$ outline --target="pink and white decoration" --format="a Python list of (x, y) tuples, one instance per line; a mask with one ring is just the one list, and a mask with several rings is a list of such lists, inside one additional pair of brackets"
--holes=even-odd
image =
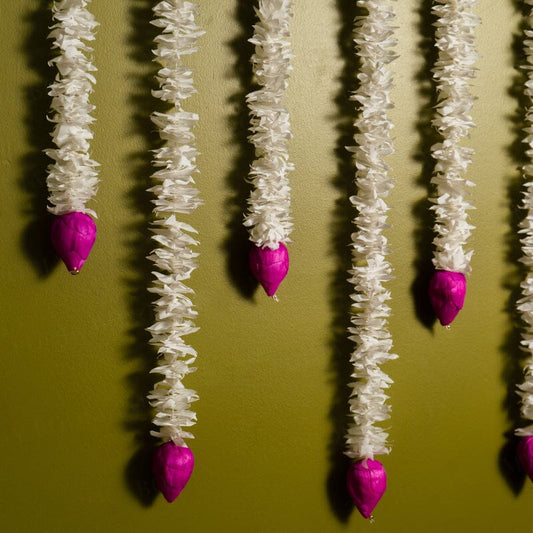
[(469, 136), (470, 131), (474, 124), (471, 113), (475, 98), (470, 91), (470, 82), (475, 76), (475, 62), (477, 58), (474, 31), (480, 20), (473, 12), (477, 0), (434, 0), (432, 11), (437, 18), (435, 24), (435, 45), (438, 51), (438, 58), (433, 70), (437, 94), (436, 115), (432, 123), (443, 139), (432, 147), (432, 155), (436, 162), (432, 181), (436, 189), (436, 196), (431, 199), (435, 216), (435, 249), (433, 261), (436, 271), (429, 287), (429, 296), (435, 312), (442, 325), (448, 326), (462, 308), (466, 292), (466, 276), (471, 272), (470, 260), (473, 252), (464, 248), (474, 228), (468, 221), (468, 211), (474, 209), (468, 198), (470, 189), (474, 184), (463, 176), (473, 157), (474, 150), (462, 144), (463, 139)]
[[(524, 70), (528, 76), (524, 90), (527, 101), (525, 117), (526, 124), (524, 141), (527, 145), (526, 154), (529, 162), (523, 167), (524, 187), (522, 206), (526, 214), (521, 224), (522, 262), (528, 271), (521, 284), (522, 294), (517, 306), (522, 318), (523, 326), (521, 345), (524, 350), (529, 356), (524, 369), (524, 381), (517, 387), (521, 400), (521, 415), (527, 426), (515, 430), (515, 434), (520, 437), (517, 453), (522, 466), (529, 477), (533, 480), (533, 7), (530, 7), (529, 15), (526, 19), (525, 38), (524, 42), (527, 64)], [(533, 6), (533, 0), (523, 0), (529, 6)]]
[(151, 229), (156, 247), (149, 256), (155, 267), (153, 286), (148, 290), (157, 296), (155, 303), (155, 323), (147, 329), (151, 334), (151, 344), (157, 348), (158, 362), (152, 373), (161, 375), (162, 379), (156, 383), (148, 398), (155, 412), (153, 422), (156, 427), (150, 434), (165, 441), (156, 451), (153, 462), (153, 470), (157, 485), (170, 503), (179, 495), (192, 473), (194, 458), (184, 439), (194, 438), (189, 429), (196, 421), (196, 414), (189, 408), (199, 397), (195, 391), (184, 386), (183, 381), (186, 376), (195, 371), (194, 364), (198, 353), (183, 338), (199, 329), (193, 324), (197, 314), (190, 297), (194, 291), (185, 284), (197, 266), (197, 254), (192, 248), (197, 245), (195, 229), (175, 216), (191, 214), (201, 203), (194, 179), (197, 172), (195, 138), (192, 130), (198, 120), (198, 115), (183, 109), (183, 101), (195, 93), (191, 69), (184, 64), (182, 59), (196, 51), (198, 38), (204, 33), (195, 21), (197, 5), (183, 0), (164, 0), (153, 7), (154, 19), (151, 23), (161, 30), (156, 39), (155, 58), (161, 67), (157, 75), (160, 89), (153, 92), (155, 97), (172, 106), (168, 112), (154, 112), (151, 117), (164, 143), (154, 154), (153, 165), (157, 170), (151, 175), (154, 185), (148, 189), (154, 196), (154, 219)]
[(290, 215), (290, 189), (288, 175), (294, 165), (289, 161), (288, 144), (292, 137), (288, 110), (283, 106), (291, 67), (290, 19), (291, 15), (291, 0), (259, 0), (257, 9), (258, 23), (254, 25), (254, 35), (249, 41), (255, 45), (255, 52), (252, 58), (253, 70), (260, 89), (247, 94), (247, 101), (251, 114), (250, 139), (254, 146), (256, 159), (250, 168), (249, 179), (253, 186), (248, 202), (249, 208), (243, 223), (248, 228), (253, 246), (250, 253), (250, 268), (269, 296), (275, 297), (276, 290), (288, 272), (289, 256), (285, 244), (290, 242), (289, 236), (293, 226)]
[(351, 357), (353, 368), (349, 407), (353, 419), (346, 436), (346, 455), (356, 461), (347, 472), (347, 488), (357, 508), (365, 518), (369, 517), (386, 489), (386, 474), (382, 464), (373, 458), (377, 455), (389, 454), (388, 434), (379, 424), (389, 418), (390, 408), (386, 391), (393, 382), (380, 366), (398, 357), (392, 353), (392, 341), (387, 322), (391, 312), (387, 302), (392, 297), (383, 284), (392, 279), (392, 268), (387, 259), (389, 248), (384, 232), (387, 228), (387, 197), (393, 186), (386, 160), (394, 151), (391, 133), (393, 125), (387, 114), (391, 107), (392, 73), (387, 66), (395, 59), (394, 9), (390, 1), (358, 0), (357, 5), (368, 12), (356, 20), (354, 40), (360, 65), (358, 75), (359, 85), (352, 98), (358, 105), (359, 117), (356, 121), (355, 146), (350, 148), (356, 169), (355, 180), (356, 194), (350, 198), (356, 214), (354, 222), (356, 228), (352, 236), (352, 267), (349, 280), (353, 287), (350, 338), (356, 345)]
[(51, 134), (55, 147), (45, 152), (54, 162), (48, 166), (47, 185), (49, 193), (49, 211), (57, 216), (52, 223), (51, 234), (52, 244), (70, 272), (75, 275), (79, 272), (88, 256), (96, 238), (95, 212), (85, 205), (96, 195), (98, 181), (97, 164), (90, 156), (90, 142), (93, 137), (91, 126), (95, 119), (90, 115), (94, 108), (89, 99), (95, 80), (93, 73), (96, 69), (92, 62), (92, 49), (89, 43), (95, 39), (95, 30), (98, 24), (87, 8), (91, 0), (55, 0), (52, 6), (53, 25), (49, 37), (53, 39), (52, 49), (57, 50), (59, 54), (49, 62), (57, 68), (57, 74), (48, 94), (52, 97), (50, 119), (55, 125)]

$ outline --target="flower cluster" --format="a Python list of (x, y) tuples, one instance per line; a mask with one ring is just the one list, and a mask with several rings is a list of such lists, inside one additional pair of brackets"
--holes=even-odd
[(154, 154), (153, 165), (157, 170), (151, 175), (155, 184), (148, 190), (154, 194), (154, 221), (151, 228), (157, 246), (149, 256), (155, 267), (153, 287), (148, 290), (159, 297), (155, 302), (155, 323), (147, 330), (152, 334), (151, 342), (158, 350), (158, 364), (151, 372), (164, 376), (155, 385), (148, 398), (155, 411), (153, 422), (158, 428), (151, 434), (182, 447), (185, 439), (194, 437), (186, 428), (194, 425), (197, 416), (190, 409), (190, 403), (198, 399), (196, 392), (183, 386), (182, 379), (195, 370), (193, 366), (197, 352), (183, 340), (184, 336), (196, 331), (194, 320), (197, 314), (189, 297), (193, 290), (184, 283), (195, 269), (197, 253), (192, 250), (197, 243), (194, 228), (176, 219), (175, 213), (190, 214), (201, 204), (194, 180), (198, 152), (194, 146), (195, 138), (192, 130), (199, 117), (182, 109), (182, 101), (194, 93), (192, 71), (182, 63), (182, 57), (196, 51), (197, 40), (203, 33), (195, 21), (196, 4), (181, 0), (165, 0), (154, 6), (154, 25), (161, 30), (156, 39), (155, 57), (161, 67), (157, 75), (159, 90), (154, 91), (154, 96), (173, 106), (168, 112), (153, 112), (152, 119), (165, 143)]
[(250, 240), (260, 247), (277, 249), (280, 242), (287, 243), (292, 227), (290, 212), (290, 187), (287, 175), (294, 167), (289, 161), (288, 144), (292, 136), (289, 119), (289, 114), (283, 102), (291, 69), (290, 61), (291, 57), (289, 24), (291, 15), (291, 0), (259, 0), (259, 5), (256, 11), (260, 21), (254, 26), (254, 35), (249, 41), (255, 45), (255, 53), (252, 57), (253, 68), (260, 89), (247, 94), (247, 102), (251, 113), (250, 140), (255, 148), (256, 159), (252, 164), (249, 177), (254, 187), (248, 200), (249, 210), (245, 217), (244, 225), (250, 228)]
[(432, 9), (437, 19), (435, 23), (435, 44), (438, 51), (438, 58), (433, 70), (437, 94), (436, 116), (432, 123), (443, 139), (432, 147), (432, 155), (436, 162), (434, 174), (432, 181), (436, 189), (436, 197), (432, 199), (435, 216), (435, 249), (433, 262), (437, 270), (456, 272), (469, 275), (472, 252), (463, 249), (474, 227), (468, 223), (468, 210), (473, 208), (468, 199), (468, 192), (473, 183), (465, 178), (464, 174), (472, 159), (474, 149), (460, 145), (462, 139), (468, 136), (474, 124), (471, 113), (475, 98), (470, 91), (470, 81), (475, 75), (475, 63), (477, 56), (475, 48), (474, 31), (480, 20), (472, 11), (477, 0), (436, 0)]
[(96, 194), (98, 181), (97, 164), (89, 155), (90, 143), (93, 135), (90, 127), (94, 120), (90, 113), (95, 109), (89, 100), (95, 80), (93, 73), (96, 69), (91, 60), (92, 49), (87, 43), (95, 39), (94, 31), (98, 24), (87, 8), (91, 0), (55, 0), (52, 9), (54, 22), (49, 37), (54, 39), (52, 47), (60, 53), (49, 62), (57, 68), (57, 74), (48, 94), (52, 97), (51, 106), (52, 113), (50, 119), (55, 125), (51, 135), (56, 148), (46, 150), (46, 154), (54, 161), (48, 168), (47, 184), (49, 192), (49, 211), (56, 215), (78, 212), (96, 216), (95, 212), (85, 207), (87, 202)]
[[(525, 137), (524, 141), (527, 145), (526, 154), (529, 161), (523, 168), (525, 186), (522, 206), (526, 213), (521, 225), (521, 232), (523, 236), (521, 240), (523, 256), (521, 260), (528, 270), (525, 279), (521, 282), (522, 295), (517, 304), (518, 309), (521, 314), (524, 325), (521, 344), (529, 356), (524, 369), (524, 382), (519, 385), (519, 393), (522, 401), (521, 412), (523, 420), (533, 421), (533, 9), (531, 9), (528, 17), (524, 43), (527, 62), (525, 69), (527, 73), (527, 79), (524, 91), (527, 98)], [(524, 437), (533, 436), (533, 423), (526, 427), (517, 429), (516, 434)], [(533, 6), (533, 0), (525, 0), (526, 4)]]
[(385, 200), (393, 186), (385, 158), (395, 152), (390, 134), (393, 126), (387, 114), (393, 106), (391, 102), (392, 74), (387, 66), (396, 58), (393, 49), (396, 43), (393, 25), (395, 13), (391, 5), (375, 0), (360, 0), (356, 3), (369, 12), (356, 21), (354, 37), (360, 68), (358, 75), (359, 85), (352, 97), (359, 107), (359, 117), (356, 121), (355, 146), (350, 148), (356, 169), (355, 184), (357, 193), (349, 199), (357, 212), (354, 221), (356, 229), (352, 236), (352, 267), (349, 280), (353, 287), (350, 338), (356, 345), (351, 357), (353, 368), (351, 388), (350, 409), (353, 421), (346, 435), (347, 449), (345, 453), (352, 458), (373, 459), (374, 455), (388, 453), (386, 442), (388, 436), (384, 429), (377, 424), (389, 418), (390, 407), (386, 402), (388, 397), (385, 392), (393, 381), (381, 370), (381, 365), (398, 357), (391, 352), (392, 342), (388, 326), (390, 292), (382, 285), (392, 278), (392, 268), (386, 257), (389, 251), (384, 231), (387, 227), (387, 205)]

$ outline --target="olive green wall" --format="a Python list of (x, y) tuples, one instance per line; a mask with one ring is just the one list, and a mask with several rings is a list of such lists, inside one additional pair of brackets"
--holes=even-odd
[(348, 286), (344, 283), (351, 214), (346, 204), (352, 173), (343, 146), (349, 143), (351, 105), (346, 101), (353, 68), (348, 43), (354, 0), (295, 0), (293, 35), (295, 59), (288, 100), (295, 137), (291, 145), (294, 223), (291, 272), (281, 287), (277, 304), (255, 289), (245, 268), (246, 235), (240, 226), (247, 190), (244, 180), (251, 155), (246, 136), (245, 93), (250, 89), (249, 44), (253, 14), (251, 1), (203, 0), (199, 20), (207, 32), (192, 62), (199, 93), (187, 106), (202, 113), (196, 137), (201, 152), (199, 184), (205, 204), (189, 219), (201, 235), (200, 264), (192, 279), (201, 330), (190, 339), (199, 352), (198, 371), (186, 383), (199, 391), (197, 437), (191, 444), (198, 464), (188, 486), (172, 506), (153, 494), (147, 473), (149, 415), (144, 398), (151, 384), (146, 374), (154, 361), (144, 330), (150, 323), (147, 253), (149, 150), (153, 145), (153, 130), (147, 118), (154, 104), (149, 92), (152, 82), (150, 8), (149, 0), (93, 0), (92, 9), (101, 24), (95, 46), (97, 77), (93, 155), (101, 164), (101, 187), (93, 206), (100, 216), (98, 241), (81, 275), (73, 277), (53, 258), (46, 237), (45, 148), (49, 146), (46, 87), (53, 75), (48, 67), (48, 1), (1, 0), (2, 36), (1, 73), (0, 287), (0, 413), (0, 516), (5, 532), (145, 532), (151, 530), (191, 532), (464, 532), (533, 531), (533, 485), (518, 472), (506, 435), (517, 421), (514, 384), (520, 375), (520, 358), (511, 310), (517, 282), (516, 204), (520, 182), (519, 103), (519, 1), (482, 0), (476, 10), (484, 21), (477, 34), (481, 59), (473, 90), (478, 97), (471, 143), (477, 152), (469, 174), (475, 182), (472, 244), (475, 250), (466, 304), (450, 331), (432, 324), (423, 292), (431, 251), (427, 197), (431, 131), (429, 124), (430, 0), (403, 0), (397, 3), (399, 51), (393, 114), (397, 152), (391, 159), (396, 186), (390, 197), (390, 239), (396, 279), (389, 284), (393, 297), (391, 327), (399, 360), (386, 366), (392, 378), (391, 456), (382, 458), (389, 475), (389, 488), (376, 510), (376, 523), (372, 526), (351, 509), (342, 488), (346, 463), (341, 455), (350, 346), (345, 340)]

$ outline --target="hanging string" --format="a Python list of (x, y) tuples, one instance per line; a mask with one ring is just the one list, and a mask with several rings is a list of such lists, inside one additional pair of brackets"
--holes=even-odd
[(168, 112), (153, 112), (152, 120), (158, 129), (163, 145), (154, 151), (153, 166), (157, 169), (152, 176), (154, 185), (147, 190), (154, 195), (154, 220), (151, 226), (156, 247), (148, 258), (154, 263), (153, 284), (149, 291), (157, 296), (155, 303), (155, 323), (148, 329), (152, 337), (150, 342), (158, 349), (158, 364), (151, 372), (161, 375), (162, 379), (156, 383), (148, 398), (155, 412), (153, 422), (157, 429), (150, 433), (166, 442), (157, 449), (154, 459), (154, 473), (158, 486), (168, 501), (173, 501), (184, 487), (192, 472), (195, 459), (184, 440), (194, 438), (189, 429), (196, 421), (196, 414), (190, 409), (191, 403), (198, 399), (197, 393), (182, 384), (186, 376), (195, 371), (194, 364), (198, 353), (183, 338), (199, 329), (193, 324), (197, 315), (190, 297), (194, 291), (185, 284), (196, 267), (197, 253), (192, 250), (197, 245), (195, 228), (177, 218), (175, 214), (190, 215), (200, 204), (199, 193), (195, 186), (194, 176), (198, 171), (196, 165), (197, 153), (193, 131), (199, 116), (183, 109), (183, 102), (195, 92), (191, 69), (183, 63), (183, 57), (196, 52), (198, 39), (203, 33), (195, 21), (196, 5), (182, 0), (164, 0), (154, 7), (154, 25), (161, 30), (156, 39), (155, 59), (161, 67), (157, 75), (159, 89), (153, 92), (153, 96), (172, 106)]
[(250, 268), (269, 296), (273, 296), (288, 270), (289, 260), (285, 243), (290, 242), (289, 236), (293, 226), (290, 215), (290, 189), (288, 175), (294, 168), (289, 160), (288, 143), (292, 137), (289, 113), (284, 104), (291, 66), (290, 20), (291, 16), (291, 0), (259, 0), (257, 10), (258, 23), (254, 25), (254, 34), (250, 41), (256, 46), (252, 61), (255, 78), (261, 88), (246, 95), (250, 113), (250, 140), (254, 146), (256, 158), (250, 168), (249, 179), (253, 187), (248, 201), (249, 209), (244, 219), (244, 225), (249, 228), (250, 240), (254, 243), (250, 255)]
[[(524, 469), (533, 481), (533, 311), (533, 8), (530, 8), (526, 21), (524, 45), (526, 58), (526, 63), (524, 67), (527, 77), (524, 89), (524, 93), (527, 100), (525, 112), (525, 135), (523, 142), (527, 145), (526, 154), (528, 161), (522, 168), (524, 181), (523, 198), (521, 206), (525, 212), (525, 216), (520, 225), (522, 252), (521, 262), (525, 265), (527, 272), (525, 277), (521, 284), (522, 294), (517, 303), (517, 307), (523, 322), (521, 347), (529, 355), (524, 368), (524, 382), (518, 385), (518, 391), (521, 401), (521, 415), (527, 426), (515, 429), (515, 434), (521, 438), (518, 447), (518, 456)], [(526, 5), (533, 6), (533, 0), (523, 0)]]
[(386, 199), (393, 186), (386, 158), (394, 153), (391, 132), (393, 125), (387, 113), (393, 108), (391, 97), (393, 76), (388, 66), (396, 57), (394, 50), (396, 43), (393, 24), (396, 15), (391, 3), (374, 0), (358, 0), (357, 5), (367, 11), (366, 15), (358, 17), (355, 22), (354, 42), (361, 67), (357, 76), (359, 85), (352, 97), (358, 108), (359, 117), (356, 121), (355, 147), (347, 148), (352, 152), (356, 169), (355, 178), (356, 193), (350, 200), (356, 212), (354, 223), (356, 229), (352, 235), (352, 267), (349, 280), (353, 287), (350, 338), (356, 345), (351, 357), (353, 368), (349, 406), (352, 420), (346, 436), (346, 456), (356, 460), (348, 472), (348, 489), (359, 511), (368, 519), (386, 488), (386, 475), (382, 465), (373, 456), (390, 453), (387, 443), (388, 434), (380, 424), (389, 418), (390, 407), (387, 403), (388, 396), (386, 392), (392, 381), (380, 366), (398, 357), (392, 353), (392, 341), (387, 322), (391, 312), (387, 302), (392, 298), (384, 284), (392, 279), (392, 266), (386, 258), (390, 251), (384, 232), (387, 228), (387, 213), (389, 209)]
[(96, 195), (98, 182), (97, 162), (90, 157), (90, 143), (93, 137), (91, 126), (95, 119), (91, 115), (95, 108), (89, 101), (95, 82), (93, 73), (97, 70), (92, 61), (92, 48), (89, 43), (95, 39), (95, 30), (98, 24), (87, 8), (91, 0), (55, 0), (52, 6), (53, 24), (49, 37), (53, 40), (52, 49), (59, 52), (49, 63), (57, 68), (56, 78), (50, 87), (49, 94), (52, 98), (50, 121), (55, 124), (51, 136), (56, 147), (44, 151), (54, 162), (48, 166), (47, 186), (49, 193), (49, 211), (56, 216), (52, 225), (51, 237), (53, 245), (71, 273), (78, 273), (88, 256), (96, 237), (96, 225), (91, 217), (96, 217), (96, 213), (85, 205)]
[(470, 83), (476, 72), (474, 65), (477, 58), (474, 32), (480, 21), (473, 11), (477, 0), (435, 0), (432, 10), (435, 17), (435, 45), (438, 51), (438, 58), (433, 70), (437, 96), (436, 115), (432, 123), (443, 140), (432, 147), (432, 155), (436, 162), (432, 182), (435, 186), (436, 196), (431, 199), (435, 216), (435, 248), (433, 261), (436, 271), (431, 281), (429, 295), (436, 314), (442, 325), (449, 326), (463, 306), (466, 290), (466, 276), (471, 272), (470, 260), (473, 252), (464, 248), (474, 228), (468, 221), (468, 213), (473, 207), (469, 200), (469, 190), (474, 184), (464, 176), (472, 160), (474, 149), (462, 145), (463, 138), (468, 137), (474, 124), (471, 114), (475, 99), (470, 90)]

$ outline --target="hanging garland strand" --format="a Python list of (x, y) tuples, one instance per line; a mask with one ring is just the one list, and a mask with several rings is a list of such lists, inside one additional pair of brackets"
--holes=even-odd
[(376, 0), (358, 0), (356, 5), (367, 10), (367, 15), (356, 18), (354, 36), (356, 50), (361, 66), (358, 74), (359, 86), (351, 98), (358, 105), (359, 117), (356, 121), (355, 146), (350, 148), (356, 168), (355, 183), (357, 194), (349, 198), (357, 213), (354, 222), (356, 230), (352, 235), (352, 267), (349, 281), (354, 286), (350, 332), (350, 338), (356, 346), (351, 358), (353, 365), (350, 406), (353, 421), (346, 435), (347, 448), (346, 455), (356, 460), (347, 473), (347, 486), (354, 503), (365, 518), (369, 517), (386, 488), (386, 474), (382, 465), (373, 456), (390, 453), (386, 443), (388, 435), (378, 424), (389, 418), (390, 407), (385, 401), (389, 398), (385, 392), (393, 381), (380, 369), (383, 364), (398, 357), (391, 352), (392, 342), (387, 326), (390, 309), (386, 302), (392, 297), (383, 284), (392, 279), (392, 267), (385, 257), (390, 253), (384, 231), (387, 227), (387, 205), (385, 200), (393, 186), (385, 158), (395, 152), (390, 134), (393, 126), (386, 113), (393, 107), (390, 96), (393, 74), (387, 67), (396, 57), (393, 49), (396, 44), (393, 25), (395, 13), (392, 5)]
[(91, 126), (94, 120), (91, 114), (95, 107), (89, 101), (95, 79), (92, 73), (97, 70), (91, 59), (93, 50), (87, 43), (95, 39), (95, 30), (98, 24), (87, 8), (91, 0), (57, 0), (52, 5), (53, 24), (49, 36), (53, 41), (52, 48), (60, 53), (49, 62), (57, 68), (56, 80), (51, 84), (49, 94), (52, 98), (50, 119), (55, 125), (51, 134), (56, 148), (45, 150), (46, 154), (54, 161), (48, 168), (47, 184), (49, 192), (49, 211), (56, 215), (51, 228), (52, 244), (70, 272), (77, 275), (92, 249), (96, 235), (96, 226), (90, 215), (96, 218), (96, 213), (85, 206), (96, 193), (98, 181), (97, 164), (89, 155), (90, 142), (93, 137)]
[(159, 360), (152, 372), (164, 376), (155, 385), (148, 398), (155, 411), (153, 422), (157, 429), (150, 433), (166, 442), (156, 449), (153, 463), (154, 475), (158, 486), (169, 503), (177, 498), (192, 474), (194, 458), (184, 439), (194, 438), (187, 428), (195, 424), (196, 414), (190, 410), (190, 403), (198, 399), (197, 393), (183, 385), (182, 380), (196, 369), (192, 366), (197, 356), (196, 351), (184, 341), (183, 337), (198, 330), (193, 321), (197, 315), (189, 296), (194, 291), (184, 283), (195, 269), (197, 254), (191, 248), (198, 244), (193, 235), (197, 233), (191, 226), (178, 220), (174, 214), (190, 214), (201, 204), (193, 176), (197, 172), (196, 161), (198, 153), (194, 145), (195, 139), (192, 130), (198, 120), (198, 115), (184, 110), (181, 103), (194, 93), (192, 71), (182, 63), (182, 57), (196, 51), (197, 40), (203, 33), (195, 21), (196, 5), (182, 0), (166, 0), (158, 3), (153, 9), (155, 17), (152, 23), (161, 30), (156, 39), (155, 59), (161, 66), (157, 78), (160, 88), (153, 93), (155, 97), (171, 105), (172, 109), (166, 113), (154, 112), (151, 117), (165, 144), (154, 152), (153, 166), (157, 169), (152, 176), (155, 185), (147, 190), (154, 194), (154, 221), (151, 228), (156, 246), (149, 257), (155, 266), (153, 287), (148, 290), (158, 296), (155, 305), (155, 324), (148, 329), (152, 336), (150, 343), (157, 347)]
[[(516, 429), (515, 433), (520, 439), (517, 450), (521, 464), (528, 475), (533, 481), (533, 422), (533, 368), (533, 9), (531, 9), (526, 19), (526, 24), (524, 44), (527, 64), (524, 68), (527, 74), (524, 92), (528, 102), (525, 115), (526, 126), (524, 130), (526, 134), (523, 142), (527, 144), (526, 155), (529, 162), (523, 167), (524, 185), (524, 193), (522, 207), (526, 211), (526, 215), (521, 224), (520, 232), (523, 236), (521, 240), (523, 256), (521, 260), (527, 269), (527, 274), (521, 284), (522, 296), (516, 305), (524, 323), (521, 345), (529, 355), (524, 370), (524, 382), (518, 386), (518, 392), (521, 398), (521, 414), (523, 419), (530, 423), (525, 427)], [(533, 0), (524, 0), (526, 5), (533, 6)]]
[(475, 47), (474, 31), (480, 20), (472, 11), (477, 0), (435, 0), (432, 10), (437, 19), (435, 23), (435, 45), (438, 50), (438, 58), (433, 71), (437, 94), (436, 116), (432, 123), (443, 139), (432, 147), (432, 155), (436, 162), (434, 174), (432, 181), (436, 189), (436, 197), (431, 199), (434, 204), (431, 209), (435, 212), (435, 249), (433, 261), (436, 271), (430, 283), (429, 294), (434, 310), (442, 325), (449, 325), (463, 306), (466, 290), (465, 275), (471, 272), (470, 260), (473, 252), (463, 250), (474, 226), (468, 224), (468, 210), (474, 209), (468, 199), (468, 190), (475, 184), (463, 177), (472, 159), (474, 149), (460, 145), (462, 140), (468, 136), (474, 124), (471, 114), (475, 98), (470, 91), (470, 80), (475, 77), (474, 65), (477, 58)]
[(254, 145), (256, 158), (251, 167), (249, 176), (253, 189), (248, 200), (249, 210), (244, 219), (244, 225), (249, 228), (250, 239), (254, 244), (250, 253), (250, 268), (269, 296), (274, 296), (279, 285), (286, 275), (289, 267), (288, 251), (284, 243), (290, 242), (289, 236), (293, 226), (290, 215), (290, 188), (287, 174), (294, 169), (289, 161), (288, 144), (292, 137), (288, 110), (283, 106), (291, 67), (290, 28), (291, 0), (259, 0), (256, 11), (259, 21), (254, 27), (254, 35), (249, 41), (255, 45), (255, 53), (251, 58), (256, 79), (261, 88), (248, 94), (247, 99), (251, 115), (250, 140)]

